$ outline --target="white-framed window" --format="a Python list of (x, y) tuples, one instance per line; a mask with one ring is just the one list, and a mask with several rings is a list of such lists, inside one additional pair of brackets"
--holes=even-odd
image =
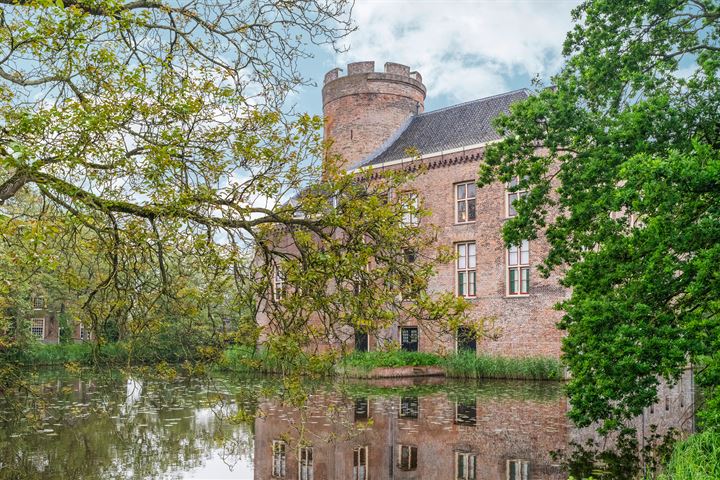
[(313, 480), (313, 447), (300, 447), (298, 453), (299, 475), (299, 480)]
[(468, 452), (455, 452), (455, 478), (458, 480), (476, 480), (476, 455)]
[(369, 446), (360, 446), (353, 449), (353, 469), (352, 480), (368, 480), (369, 476), (368, 469), (368, 464)]
[(31, 320), (30, 331), (33, 336), (39, 339), (45, 339), (45, 318), (33, 318)]
[(456, 267), (456, 275), (457, 279), (456, 286), (458, 296), (469, 297), (476, 297), (476, 246), (475, 242), (465, 242), (456, 244), (456, 252), (457, 256)]
[(32, 300), (33, 300), (33, 309), (36, 310), (41, 310), (45, 309), (45, 298), (42, 296), (34, 296)]
[(529, 254), (529, 241), (523, 240), (519, 246), (511, 246), (507, 251), (507, 295), (514, 296), (527, 295), (529, 292), (529, 277), (530, 273)]
[(400, 195), (400, 199), (407, 204), (402, 219), (403, 226), (417, 226), (419, 223), (419, 219), (417, 213), (420, 207), (419, 195), (415, 192), (402, 192)]
[(406, 471), (412, 471), (417, 469), (417, 447), (408, 445), (398, 445), (398, 469)]
[(90, 339), (89, 333), (90, 333), (88, 329), (86, 329), (84, 325), (80, 323), (79, 328), (79, 339), (85, 341)]
[(285, 292), (285, 279), (284, 275), (279, 266), (275, 265), (273, 269), (273, 284), (272, 288), (273, 300), (277, 301), (281, 300), (284, 296)]
[(476, 221), (476, 185), (474, 181), (466, 182), (455, 184), (455, 219), (456, 223), (464, 223)]
[(279, 478), (286, 478), (287, 458), (287, 451), (286, 453), (287, 446), (286, 442), (281, 440), (273, 440), (272, 445), (272, 477)]
[(511, 460), (507, 460), (507, 480), (529, 480), (529, 461), (525, 460), (517, 459), (513, 459)]
[(517, 212), (514, 206), (514, 202), (528, 194), (526, 190), (510, 191), (517, 187), (519, 183), (519, 177), (515, 176), (507, 185), (506, 192), (506, 216), (509, 218), (516, 216)]

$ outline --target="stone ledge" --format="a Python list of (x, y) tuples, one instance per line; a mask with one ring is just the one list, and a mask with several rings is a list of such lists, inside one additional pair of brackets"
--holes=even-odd
[(379, 367), (375, 368), (368, 373), (366, 378), (396, 378), (419, 377), (430, 377), (445, 376), (445, 372), (444, 369), (438, 366), (405, 366), (401, 367)]

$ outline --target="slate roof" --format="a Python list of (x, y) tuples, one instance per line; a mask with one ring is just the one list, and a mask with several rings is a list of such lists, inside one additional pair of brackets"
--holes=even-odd
[(436, 110), (409, 117), (383, 145), (370, 155), (352, 168), (376, 165), (409, 157), (407, 150), (414, 147), (422, 154), (428, 154), (460, 148), (499, 139), (500, 137), (491, 125), (492, 119), (501, 113), (507, 112), (510, 104), (528, 97), (529, 93), (525, 88)]

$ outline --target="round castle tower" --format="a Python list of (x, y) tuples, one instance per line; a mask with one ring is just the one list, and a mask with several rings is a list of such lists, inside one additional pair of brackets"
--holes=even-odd
[(336, 68), (326, 73), (322, 92), (325, 121), (324, 135), (326, 140), (333, 140), (330, 153), (342, 156), (342, 168), (350, 168), (377, 149), (412, 115), (423, 112), (426, 89), (418, 72), (411, 72), (408, 66), (389, 62), (384, 64), (384, 72), (374, 72), (374, 61), (348, 63), (346, 76), (340, 76), (341, 68)]

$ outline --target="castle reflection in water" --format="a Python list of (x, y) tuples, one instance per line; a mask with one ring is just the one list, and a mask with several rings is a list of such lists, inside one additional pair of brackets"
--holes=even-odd
[[(254, 480), (276, 479), (321, 480), (441, 479), (490, 480), (566, 479), (568, 474), (551, 458), (550, 451), (566, 451), (571, 443), (585, 444), (589, 439), (599, 440), (594, 428), (577, 429), (567, 420), (568, 402), (562, 393), (551, 394), (520, 383), (504, 383), (504, 388), (514, 389), (510, 395), (498, 395), (498, 386), (493, 386), (491, 395), (484, 395), (482, 391), (454, 394), (443, 391), (424, 394), (421, 387), (400, 389), (394, 397), (361, 392), (312, 394), (303, 408), (288, 406), (277, 400), (263, 402), (259, 407), (262, 413), (255, 423)], [(689, 373), (673, 388), (661, 387), (658, 402), (634, 422), (640, 445), (655, 425), (660, 434), (671, 428), (687, 433), (693, 430), (691, 379)]]

